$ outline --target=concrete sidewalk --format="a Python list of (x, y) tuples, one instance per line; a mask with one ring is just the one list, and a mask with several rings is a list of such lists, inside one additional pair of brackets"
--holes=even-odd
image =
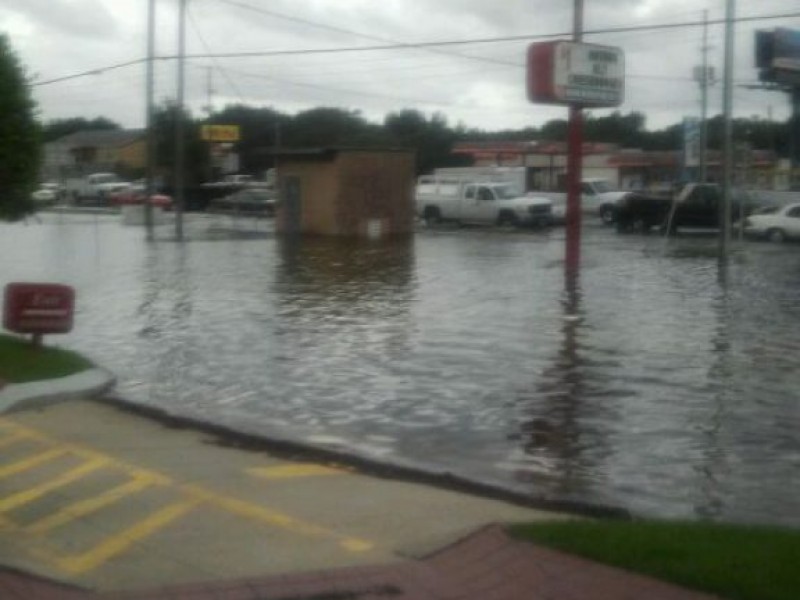
[(129, 590), (242, 579), (362, 566), (408, 564), (487, 524), (564, 517), (501, 502), (417, 484), (363, 475), (339, 465), (283, 460), (265, 453), (222, 446), (220, 438), (198, 431), (172, 428), (103, 403), (74, 400), (0, 417), (0, 564), (50, 579), (100, 591)]
[(712, 600), (709, 596), (509, 538), (501, 527), (489, 523), (564, 518), (568, 515), (531, 510), (498, 501), (412, 483), (362, 474), (338, 464), (283, 459), (262, 451), (244, 450), (222, 445), (232, 440), (195, 430), (172, 427), (101, 402), (74, 400), (0, 417), (0, 565), (0, 597), (4, 600), (434, 600)]

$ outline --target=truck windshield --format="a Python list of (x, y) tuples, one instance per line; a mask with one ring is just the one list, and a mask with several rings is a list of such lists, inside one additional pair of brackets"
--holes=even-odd
[(592, 181), (591, 184), (597, 194), (607, 193), (613, 191), (612, 186), (606, 181)]
[(120, 180), (116, 175), (112, 174), (106, 174), (102, 175), (98, 175), (93, 178), (93, 183), (97, 184), (116, 183), (120, 181)]
[(511, 185), (505, 186), (498, 186), (493, 188), (494, 191), (497, 198), (502, 200), (507, 199), (512, 199), (520, 196), (520, 194), (517, 189), (517, 188)]

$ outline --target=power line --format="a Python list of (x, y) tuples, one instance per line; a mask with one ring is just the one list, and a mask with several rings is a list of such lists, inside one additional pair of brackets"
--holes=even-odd
[[(527, 41), (571, 37), (572, 32), (560, 32), (545, 34), (532, 34), (486, 38), (476, 38), (468, 39), (368, 46), (357, 46), (311, 49), (264, 51), (236, 52), (211, 55), (192, 55), (191, 58), (237, 58), (327, 54), (431, 48), (448, 46), (497, 43), (515, 41)], [(594, 35), (640, 31), (654, 31), (703, 26), (704, 21), (687, 21), (683, 22), (586, 30), (583, 35)], [(765, 15), (746, 17), (735, 18), (736, 23), (793, 18), (800, 17), (800, 12), (775, 15)], [(708, 20), (708, 25), (718, 25), (726, 23), (725, 19)], [(164, 59), (173, 59), (175, 56), (163, 56)]]
[(29, 84), (32, 86), (40, 86), (52, 84), (93, 75), (99, 75), (109, 71), (140, 64), (146, 62), (146, 57), (110, 65), (77, 73), (72, 75), (65, 76), (43, 81), (33, 81)]
[[(391, 44), (371, 46), (340, 47), (315, 49), (239, 52), (229, 53), (212, 53), (187, 55), (187, 58), (198, 59), (262, 57), (330, 54), (432, 48), (437, 47), (550, 39), (571, 36), (571, 31), (545, 34), (533, 34), (488, 38), (481, 38), (400, 44)], [(584, 31), (584, 35), (594, 35), (643, 31), (654, 31), (703, 26), (703, 21), (685, 21), (673, 23), (597, 29)], [(135, 60), (114, 64), (44, 81), (32, 82), (31, 86), (43, 86), (97, 74), (143, 63), (147, 58), (140, 58)], [(800, 16), (800, 12), (779, 14), (739, 17), (735, 19), (736, 23), (796, 18)], [(155, 60), (177, 60), (176, 55), (157, 56)], [(709, 25), (725, 24), (725, 19), (708, 20)]]
[[(297, 23), (307, 26), (343, 34), (404, 47), (415, 47), (414, 43), (403, 42), (393, 39), (374, 35), (309, 20), (250, 5), (236, 0), (218, 0), (219, 2), (275, 18)], [(507, 66), (518, 66), (518, 63), (485, 57), (465, 55), (460, 53), (431, 47), (421, 47), (420, 49), (448, 56)]]
[[(239, 97), (242, 103), (245, 103), (244, 95), (222, 66), (216, 58), (211, 58), (212, 61), (218, 71), (226, 80), (233, 90)], [(187, 12), (188, 14), (190, 24), (201, 43), (208, 53), (211, 53), (210, 46), (200, 30), (194, 17), (193, 12), (190, 7)]]

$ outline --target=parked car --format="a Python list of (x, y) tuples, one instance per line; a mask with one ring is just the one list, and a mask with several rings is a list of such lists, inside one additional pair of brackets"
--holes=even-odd
[(109, 203), (112, 195), (128, 188), (130, 183), (122, 180), (115, 173), (95, 173), (80, 177), (67, 179), (65, 191), (74, 204), (101, 205)]
[(32, 195), (32, 198), (35, 203), (40, 206), (45, 206), (54, 204), (61, 198), (61, 186), (57, 183), (47, 182), (42, 184)]
[(418, 215), (428, 222), (436, 222), (448, 220), (464, 223), (489, 224), (524, 226), (549, 226), (552, 222), (552, 203), (549, 199), (522, 195), (515, 185), (502, 182), (470, 182), (456, 179), (432, 176), (421, 176), (416, 189), (416, 207)]
[[(622, 232), (637, 229), (648, 231), (656, 226), (674, 233), (680, 228), (704, 228), (711, 229), (718, 228), (721, 221), (720, 211), (722, 204), (722, 190), (717, 184), (690, 183), (684, 186), (682, 190), (672, 199), (635, 193), (631, 193), (619, 200), (616, 205), (615, 214), (618, 231)], [(731, 222), (748, 215), (757, 208), (757, 204), (746, 194), (739, 192), (733, 195), (732, 200)]]
[[(145, 204), (146, 193), (144, 184), (135, 184), (111, 194), (109, 198), (109, 203), (114, 206)], [(171, 210), (173, 207), (173, 200), (171, 196), (156, 193), (150, 195), (150, 203), (154, 206), (159, 207), (165, 210)]]
[(761, 210), (747, 217), (743, 223), (745, 235), (768, 240), (776, 243), (780, 243), (790, 239), (800, 239), (800, 202), (780, 207), (773, 207)]
[(263, 187), (253, 187), (242, 189), (226, 196), (211, 201), (208, 208), (212, 212), (227, 212), (243, 214), (261, 214), (270, 216), (274, 214), (277, 195), (275, 191), (272, 187), (265, 186)]

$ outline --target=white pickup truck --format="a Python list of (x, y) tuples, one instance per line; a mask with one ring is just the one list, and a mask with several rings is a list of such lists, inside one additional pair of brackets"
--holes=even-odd
[[(629, 192), (614, 190), (607, 180), (588, 178), (581, 181), (581, 212), (599, 215), (604, 224), (610, 224), (614, 222), (615, 209), (618, 200), (626, 196)], [(563, 192), (537, 192), (529, 192), (540, 197), (550, 198), (553, 203), (553, 214), (556, 221), (564, 220), (566, 213), (567, 194)]]
[(521, 194), (515, 185), (504, 182), (470, 182), (453, 178), (430, 176), (421, 176), (418, 181), (416, 189), (416, 207), (418, 215), (429, 223), (447, 220), (464, 223), (491, 224), (541, 227), (550, 225), (552, 221), (552, 203), (549, 199)]
[(68, 179), (65, 186), (65, 192), (67, 197), (75, 204), (89, 203), (92, 204), (107, 204), (112, 194), (127, 189), (131, 183), (121, 180), (116, 174), (110, 173), (94, 173), (84, 177)]
[[(562, 222), (565, 218), (567, 197), (566, 192), (530, 190), (527, 171), (527, 167), (510, 167), (488, 166), (486, 167), (456, 167), (435, 169), (433, 176), (443, 178), (457, 178), (461, 180), (505, 182), (513, 184), (518, 190), (528, 190), (528, 195), (540, 198), (549, 198), (553, 204), (552, 214), (554, 222)], [(581, 191), (581, 207), (583, 213), (600, 216), (604, 223), (609, 224), (614, 221), (614, 209), (618, 200), (625, 196), (627, 192), (617, 191), (608, 180), (600, 178), (588, 178), (582, 178)]]

